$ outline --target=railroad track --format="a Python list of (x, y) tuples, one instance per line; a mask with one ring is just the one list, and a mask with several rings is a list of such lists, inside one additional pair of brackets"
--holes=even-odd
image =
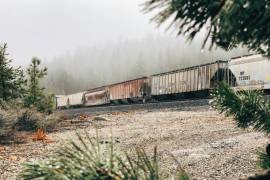
[(209, 103), (210, 99), (197, 99), (193, 100), (184, 100), (180, 101), (160, 102), (151, 103), (139, 104), (117, 105), (106, 106), (96, 107), (90, 107), (78, 108), (74, 109), (60, 110), (60, 112), (62, 112), (66, 114), (67, 115), (75, 116), (81, 114), (97, 114), (102, 113), (117, 112), (121, 112), (135, 110), (150, 110), (170, 108), (176, 108), (179, 110), (196, 110), (196, 108), (201, 107), (209, 108)]

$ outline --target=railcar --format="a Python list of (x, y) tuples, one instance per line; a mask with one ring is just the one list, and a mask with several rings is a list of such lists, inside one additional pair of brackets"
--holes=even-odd
[(149, 95), (150, 91), (149, 88), (149, 82), (148, 84), (149, 79), (146, 77), (142, 77), (142, 78), (131, 80), (115, 84), (109, 85), (108, 88), (109, 94), (109, 98), (112, 103), (118, 103), (116, 104), (123, 103), (130, 103), (138, 101), (145, 101), (145, 100)]
[(55, 103), (56, 101), (56, 105), (57, 109), (63, 109), (67, 107), (67, 96), (63, 95), (58, 95), (54, 98), (56, 99)]
[(84, 106), (95, 106), (108, 104), (110, 103), (110, 99), (109, 94), (108, 87), (104, 86), (104, 87), (97, 88), (86, 91), (83, 96), (84, 100), (83, 102)]
[(71, 94), (66, 96), (67, 98), (67, 107), (78, 107), (83, 106), (84, 102), (84, 95), (86, 91), (82, 91), (84, 92), (74, 93), (76, 94)]
[(255, 89), (259, 89), (263, 90), (268, 93), (269, 93), (270, 87), (270, 60), (266, 57), (262, 55), (248, 55), (246, 56), (236, 57), (231, 59), (228, 64), (229, 68), (235, 76), (236, 77), (236, 81), (235, 88), (240, 90)]
[(217, 61), (215, 62), (206, 64), (182, 69), (170, 72), (158, 74), (151, 76), (151, 94), (152, 98), (157, 99), (168, 99), (172, 98), (172, 99), (189, 97), (194, 96), (207, 96), (210, 89), (216, 86), (217, 82), (224, 80), (229, 81), (233, 78), (225, 78), (225, 73), (231, 74), (229, 70), (228, 71), (227, 61)]

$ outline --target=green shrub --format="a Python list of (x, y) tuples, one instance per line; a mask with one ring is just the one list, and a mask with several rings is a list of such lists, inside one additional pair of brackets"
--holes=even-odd
[[(107, 180), (114, 179), (118, 180), (127, 179), (137, 180), (138, 179), (152, 180), (163, 179), (163, 174), (160, 170), (158, 163), (156, 147), (152, 158), (148, 156), (143, 149), (136, 149), (136, 153), (132, 156), (126, 153), (122, 153), (116, 149), (112, 141), (108, 144), (100, 144), (99, 137), (95, 138), (95, 142), (86, 132), (85, 138), (79, 134), (77, 134), (79, 144), (73, 141), (52, 155), (42, 160), (29, 162), (24, 164), (22, 173), (20, 174), (20, 178), (27, 179), (51, 179), (66, 180), (73, 179), (77, 180), (92, 179), (102, 179)], [(187, 174), (181, 169), (176, 174), (175, 178), (182, 180), (188, 180), (189, 178)]]
[(22, 105), (26, 108), (36, 108), (36, 110), (42, 113), (51, 114), (53, 113), (54, 107), (54, 95), (49, 95), (47, 96), (43, 95), (39, 97), (38, 100), (33, 101), (33, 99), (30, 95), (30, 97), (25, 97), (24, 100), (24, 105)]
[(54, 109), (55, 109), (54, 95), (53, 94), (46, 96), (43, 96), (45, 97), (39, 100), (41, 101), (37, 102), (36, 106), (38, 111), (41, 112), (47, 113), (48, 114), (52, 114)]

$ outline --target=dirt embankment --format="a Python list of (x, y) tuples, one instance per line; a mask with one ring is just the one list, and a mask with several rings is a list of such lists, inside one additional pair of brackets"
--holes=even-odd
[(165, 171), (174, 171), (177, 165), (172, 156), (173, 155), (185, 170), (189, 173), (192, 178), (207, 179), (237, 179), (245, 175), (251, 175), (259, 171), (256, 165), (256, 153), (259, 148), (263, 148), (267, 144), (268, 140), (263, 134), (257, 133), (250, 130), (244, 130), (237, 128), (234, 122), (230, 119), (223, 116), (212, 110), (204, 108), (193, 111), (181, 111), (173, 109), (164, 109), (161, 111), (136, 111), (124, 113), (103, 114), (99, 115), (107, 120), (99, 119), (92, 121), (93, 117), (89, 117), (90, 122), (86, 122), (77, 124), (71, 121), (68, 123), (63, 123), (64, 128), (54, 133), (49, 134), (50, 138), (54, 140), (54, 143), (46, 144), (39, 142), (30, 142), (17, 145), (7, 146), (3, 146), (4, 150), (0, 151), (0, 179), (14, 179), (16, 175), (20, 170), (20, 163), (30, 159), (37, 159), (52, 152), (59, 146), (75, 136), (75, 127), (85, 129), (94, 136), (98, 127), (100, 136), (105, 138), (109, 136), (111, 132), (118, 145), (125, 150), (130, 150), (137, 146), (145, 148), (147, 152), (152, 153), (153, 147), (158, 146), (158, 154), (161, 161), (160, 164)]

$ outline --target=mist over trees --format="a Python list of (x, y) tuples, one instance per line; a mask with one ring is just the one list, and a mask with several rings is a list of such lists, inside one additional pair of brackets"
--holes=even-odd
[(165, 36), (149, 36), (140, 40), (124, 40), (117, 43), (113, 43), (107, 44), (102, 47), (78, 48), (74, 53), (67, 53), (58, 57), (45, 65), (48, 67), (48, 74), (43, 83), (48, 91), (58, 94), (67, 94), (110, 84), (159, 73), (174, 70), (181, 68), (219, 60), (226, 60), (231, 57), (246, 54), (249, 52), (245, 49), (241, 48), (228, 52), (226, 52), (220, 49), (214, 49), (211, 51), (205, 50), (201, 50), (202, 44), (200, 35), (192, 44), (186, 43), (185, 37)]

